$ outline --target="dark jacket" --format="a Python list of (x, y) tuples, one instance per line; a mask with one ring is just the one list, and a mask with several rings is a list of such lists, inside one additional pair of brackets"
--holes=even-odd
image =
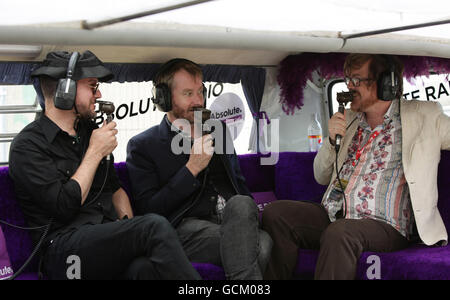
[[(131, 182), (133, 198), (133, 206), (138, 214), (155, 213), (165, 216), (175, 227), (191, 207), (196, 206), (193, 202), (201, 189), (202, 183), (199, 179), (195, 178), (185, 165), (189, 159), (189, 154), (174, 154), (171, 149), (172, 139), (178, 134), (170, 129), (170, 126), (165, 116), (160, 125), (153, 127), (130, 139), (127, 148), (127, 167)], [(233, 154), (219, 154), (230, 180), (237, 194), (250, 195), (240, 168), (238, 160), (233, 148)], [(230, 135), (225, 125), (223, 125), (224, 134)]]

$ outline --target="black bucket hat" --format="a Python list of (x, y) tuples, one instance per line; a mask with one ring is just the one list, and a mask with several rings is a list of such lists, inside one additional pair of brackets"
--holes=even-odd
[[(74, 73), (72, 77), (75, 81), (86, 78), (96, 78), (101, 82), (106, 82), (114, 78), (113, 73), (103, 65), (103, 63), (90, 51), (88, 50), (82, 53), (77, 62)], [(36, 77), (45, 75), (55, 79), (66, 78), (68, 65), (72, 53), (63, 51), (56, 51), (48, 53), (46, 58), (40, 67), (31, 73), (31, 77)]]

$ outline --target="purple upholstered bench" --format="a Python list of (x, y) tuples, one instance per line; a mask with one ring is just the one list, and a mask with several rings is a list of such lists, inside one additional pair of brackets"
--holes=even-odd
[[(260, 165), (260, 156), (254, 154), (239, 156), (242, 172), (259, 208), (261, 212), (265, 205), (278, 199), (304, 200), (320, 202), (326, 187), (318, 185), (313, 178), (313, 166), (314, 153), (287, 153), (280, 153), (278, 164), (271, 166)], [(414, 245), (405, 250), (389, 253), (379, 253), (365, 252), (360, 259), (357, 274), (358, 279), (368, 279), (366, 274), (368, 269), (374, 263), (367, 259), (376, 254), (380, 260), (381, 274), (381, 279), (450, 279), (450, 246), (442, 247), (427, 247), (423, 245)], [(0, 170), (0, 219), (19, 225), (25, 225), (22, 213), (16, 202), (11, 181), (8, 175), (8, 168), (3, 166)], [(2, 226), (13, 268), (17, 270), (27, 258), (32, 249), (31, 241), (27, 232)], [(445, 223), (448, 233), (450, 229), (450, 151), (443, 151), (438, 176), (439, 201), (438, 206)], [(301, 279), (312, 279), (318, 255), (318, 251), (300, 249), (294, 277)], [(221, 266), (192, 262), (204, 279), (220, 280), (226, 278)], [(129, 194), (129, 179), (125, 163), (119, 163), (115, 166), (124, 187)], [(37, 279), (37, 264), (35, 260), (18, 279)]]

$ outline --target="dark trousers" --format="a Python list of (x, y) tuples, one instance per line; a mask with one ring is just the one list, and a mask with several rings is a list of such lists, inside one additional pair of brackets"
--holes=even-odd
[(195, 262), (210, 263), (223, 267), (227, 279), (236, 280), (258, 280), (262, 279), (263, 273), (269, 260), (272, 243), (270, 236), (259, 228), (258, 214), (256, 205), (253, 199), (247, 196), (237, 195), (228, 200), (225, 208), (223, 221), (220, 225), (214, 215), (206, 219), (194, 218), (185, 218), (177, 228), (177, 231), (184, 248), (190, 260)]
[[(79, 263), (79, 274), (81, 278), (89, 280), (98, 279), (171, 279), (184, 280), (201, 279), (199, 275), (188, 260), (175, 231), (166, 219), (158, 215), (149, 214), (131, 219), (95, 225), (84, 225), (79, 228), (56, 237), (47, 249), (44, 258), (44, 270), (49, 279), (55, 279), (59, 280), (70, 279), (77, 274), (76, 269)], [(74, 256), (78, 260), (73, 260)]]
[(274, 202), (265, 207), (263, 214), (263, 229), (269, 233), (274, 243), (270, 260), (264, 276), (265, 279), (292, 279), (297, 260), (299, 249), (309, 249), (320, 250), (315, 272), (315, 279), (355, 279), (358, 261), (362, 252), (366, 251), (383, 252), (389, 252), (399, 250), (408, 246), (408, 240), (389, 224), (371, 219), (339, 219), (332, 224), (324, 207), (318, 203), (283, 200)]

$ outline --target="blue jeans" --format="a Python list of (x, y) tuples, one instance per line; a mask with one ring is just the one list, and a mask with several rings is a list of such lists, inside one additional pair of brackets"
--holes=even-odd
[(202, 263), (209, 263), (224, 267), (226, 278), (233, 280), (261, 280), (268, 262), (272, 246), (272, 240), (268, 234), (259, 228), (258, 211), (253, 199), (247, 196), (237, 195), (228, 200), (224, 212), (222, 224), (218, 223), (217, 216), (213, 215), (206, 218), (185, 218), (177, 228), (177, 233), (190, 261)]

